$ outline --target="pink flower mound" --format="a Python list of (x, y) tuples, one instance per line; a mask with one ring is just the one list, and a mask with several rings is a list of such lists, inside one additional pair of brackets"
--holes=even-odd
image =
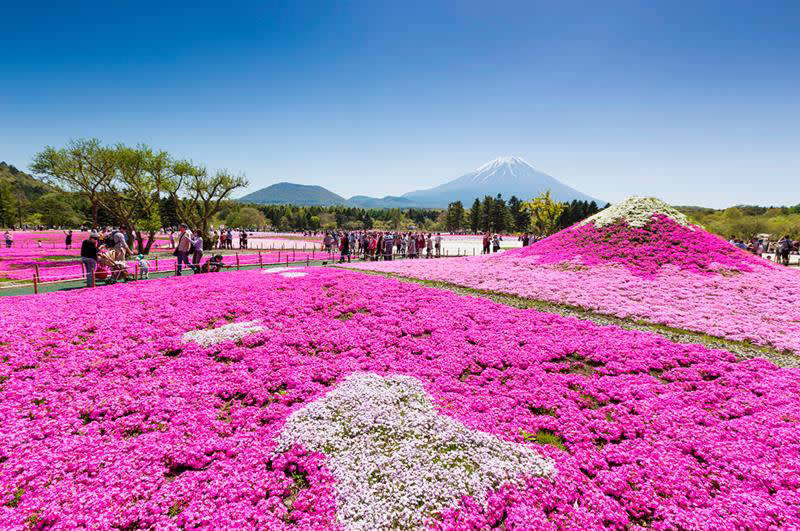
[(737, 248), (720, 238), (698, 227), (691, 228), (683, 226), (664, 215), (653, 215), (650, 222), (643, 227), (631, 227), (623, 219), (607, 226), (597, 227), (592, 222), (568, 228), (530, 246), (504, 253), (503, 258), (536, 256), (540, 264), (554, 264), (578, 259), (582, 265), (619, 264), (638, 276), (652, 277), (658, 274), (663, 266), (670, 264), (686, 271), (701, 274), (714, 274), (751, 271), (755, 268), (777, 268), (773, 264)]
[[(534, 477), (490, 493), (486, 507), (468, 498), (430, 521), (432, 527), (445, 529), (530, 528), (602, 529), (642, 526), (657, 529), (732, 529), (800, 526), (800, 371), (780, 369), (762, 360), (739, 363), (727, 352), (670, 342), (660, 337), (507, 306), (383, 278), (338, 270), (310, 269), (304, 278), (288, 278), (251, 271), (226, 274), (223, 292), (215, 275), (165, 279), (99, 289), (0, 299), (0, 528), (31, 526), (119, 528), (329, 528), (337, 526), (335, 486), (323, 455), (298, 448), (274, 456), (275, 441), (288, 415), (322, 396), (354, 371), (410, 375), (422, 382), (441, 414), (509, 441), (532, 445), (555, 461), (558, 472), (553, 481)], [(258, 320), (265, 330), (207, 347), (181, 341), (185, 331)]]

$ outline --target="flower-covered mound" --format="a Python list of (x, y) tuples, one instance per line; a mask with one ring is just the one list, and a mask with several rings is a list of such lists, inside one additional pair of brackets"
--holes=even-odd
[[(431, 398), (438, 415), (552, 459), (557, 473), (551, 478), (530, 474), (459, 502), (433, 516), (427, 525), (441, 528), (598, 529), (642, 526), (657, 529), (738, 529), (800, 526), (800, 372), (757, 360), (738, 363), (728, 352), (671, 342), (658, 336), (500, 305), (488, 301), (355, 272), (310, 268), (306, 277), (290, 279), (249, 270), (225, 274), (225, 290), (219, 290), (219, 275), (202, 275), (0, 300), (0, 528), (40, 527), (149, 528), (336, 528), (339, 510), (356, 503), (334, 477), (336, 451), (329, 456), (296, 443), (286, 453), (278, 446), (291, 415), (319, 401), (354, 373), (367, 372), (386, 378), (412, 376)], [(186, 332), (257, 320), (265, 330), (206, 347), (181, 338)]]
[(523, 476), (552, 476), (555, 472), (551, 462), (543, 458), (528, 446), (506, 442), (491, 435), (471, 430), (456, 420), (436, 412), (431, 398), (417, 379), (407, 376), (381, 377), (372, 373), (353, 373), (327, 395), (290, 415), (279, 439), (278, 451), (286, 451), (298, 444), (309, 450), (324, 453), (336, 483), (337, 499), (342, 502), (337, 511), (338, 521), (344, 528), (365, 530), (419, 528), (434, 515), (457, 504), (463, 496), (469, 495), (485, 506), (486, 492), (505, 483), (511, 483)]
[[(586, 223), (576, 225), (527, 247), (497, 255), (427, 261), (403, 261), (358, 263), (351, 267), (387, 272), (429, 280), (443, 281), (479, 289), (504, 292), (551, 302), (576, 306), (622, 317), (640, 319), (735, 340), (747, 340), (800, 353), (800, 273), (745, 252), (700, 228), (684, 224), (685, 219), (664, 204), (651, 199), (637, 199), (598, 213)], [(641, 224), (644, 215), (650, 216), (647, 223)]]

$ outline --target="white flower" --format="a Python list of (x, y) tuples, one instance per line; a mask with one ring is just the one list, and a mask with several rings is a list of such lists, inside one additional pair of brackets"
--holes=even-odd
[(603, 227), (624, 219), (630, 227), (643, 227), (649, 222), (654, 214), (658, 214), (668, 217), (680, 225), (693, 228), (687, 217), (669, 205), (656, 198), (647, 198), (634, 196), (615, 204), (580, 222), (579, 226), (593, 221), (596, 227)]
[(281, 277), (290, 278), (294, 278), (303, 277), (307, 275), (309, 273), (301, 272), (287, 272), (279, 274)]
[(503, 484), (520, 481), (523, 476), (551, 476), (556, 473), (553, 463), (527, 446), (501, 440), (493, 435), (470, 429), (454, 419), (437, 413), (431, 397), (417, 379), (407, 376), (396, 375), (384, 378), (374, 373), (354, 373), (326, 395), (290, 415), (278, 440), (277, 452), (282, 452), (297, 444), (326, 455), (328, 467), (336, 479), (337, 520), (344, 528), (362, 530), (422, 527), (428, 518), (444, 509), (457, 506), (462, 497), (468, 495), (485, 505), (487, 492)]
[(231, 323), (212, 329), (193, 330), (185, 333), (182, 337), (183, 342), (194, 342), (204, 347), (207, 347), (228, 340), (236, 341), (250, 334), (263, 331), (263, 327), (258, 325), (259, 321), (255, 320), (253, 321)]
[(267, 274), (281, 273), (282, 274), (287, 271), (291, 271), (301, 269), (300, 265), (296, 267), (276, 267), (263, 270), (262, 273)]

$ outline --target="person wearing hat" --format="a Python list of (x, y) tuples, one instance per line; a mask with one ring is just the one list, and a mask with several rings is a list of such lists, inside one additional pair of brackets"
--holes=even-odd
[(149, 262), (141, 253), (137, 257), (137, 263), (138, 269), (139, 279), (149, 279)]
[(98, 254), (98, 244), (99, 236), (97, 232), (92, 231), (89, 238), (83, 241), (81, 247), (81, 261), (84, 266), (86, 278), (86, 283), (87, 287), (95, 287), (95, 275), (94, 275), (97, 264)]

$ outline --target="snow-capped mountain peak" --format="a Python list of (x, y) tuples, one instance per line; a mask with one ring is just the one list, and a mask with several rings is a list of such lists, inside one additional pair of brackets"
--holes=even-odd
[(474, 199), (488, 195), (493, 197), (501, 193), (504, 198), (509, 198), (513, 195), (520, 199), (527, 200), (544, 192), (550, 190), (554, 199), (561, 201), (570, 201), (575, 199), (592, 201), (591, 197), (567, 186), (549, 175), (537, 170), (520, 156), (502, 156), (480, 166), (475, 170), (453, 180), (432, 188), (407, 193), (403, 197), (418, 204), (437, 206), (445, 206), (450, 202), (457, 200), (470, 205)]
[(468, 175), (470, 179), (465, 179), (472, 183), (486, 183), (501, 180), (499, 181), (519, 180), (527, 175), (532, 171), (536, 171), (533, 167), (522, 158), (514, 156), (502, 156), (482, 165), (473, 172)]
[(525, 160), (520, 157), (512, 156), (501, 156), (478, 167), (474, 172), (482, 172), (495, 169), (502, 166), (511, 166), (524, 165), (531, 166)]

